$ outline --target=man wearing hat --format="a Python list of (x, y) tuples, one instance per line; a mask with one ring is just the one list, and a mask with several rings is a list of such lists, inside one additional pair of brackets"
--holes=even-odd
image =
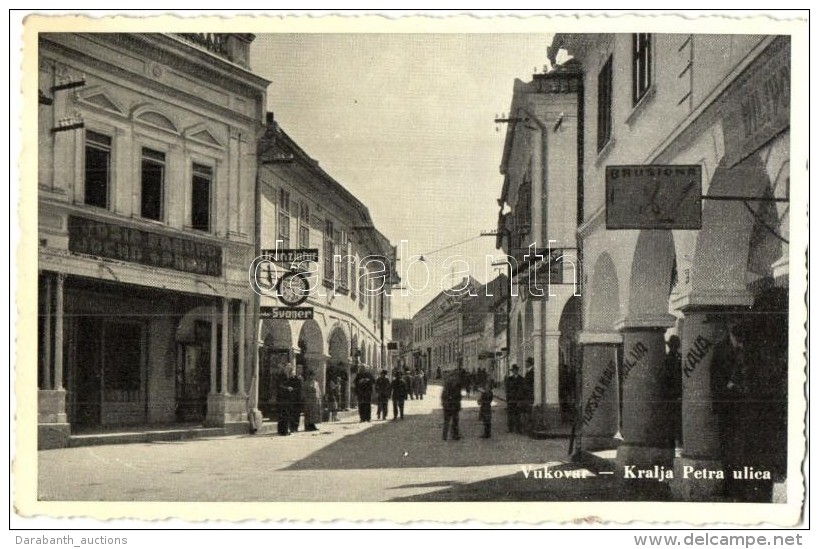
[(388, 373), (386, 369), (382, 370), (378, 379), (376, 380), (375, 387), (377, 399), (377, 419), (386, 421), (388, 413), (388, 404), (391, 391), (391, 383), (387, 375)]
[(514, 432), (521, 433), (522, 429), (520, 421), (520, 417), (521, 409), (524, 405), (525, 395), (526, 390), (524, 378), (519, 373), (519, 367), (514, 363), (511, 368), (511, 374), (507, 377), (505, 385), (507, 404), (507, 418), (508, 430), (510, 433)]

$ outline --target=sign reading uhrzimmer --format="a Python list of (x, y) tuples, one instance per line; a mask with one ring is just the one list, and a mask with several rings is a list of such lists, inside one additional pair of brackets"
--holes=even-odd
[(303, 249), (265, 249), (261, 250), (261, 256), (273, 262), (285, 262), (289, 263), (296, 262), (318, 262), (318, 249), (311, 249), (305, 248)]
[(314, 309), (311, 307), (280, 307), (262, 306), (260, 309), (260, 318), (273, 320), (277, 319), (286, 320), (309, 320), (314, 318)]
[(71, 215), (68, 219), (69, 248), (71, 252), (86, 254), (107, 258), (202, 275), (221, 276), (222, 270), (222, 250), (219, 246), (180, 236), (169, 236), (148, 231)]
[(610, 230), (615, 229), (700, 229), (702, 224), (701, 209), (702, 185), (702, 170), (700, 165), (631, 165), (627, 166), (606, 166), (606, 228)]

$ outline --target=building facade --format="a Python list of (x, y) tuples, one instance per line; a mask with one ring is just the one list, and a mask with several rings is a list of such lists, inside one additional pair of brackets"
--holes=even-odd
[[(293, 366), (302, 376), (310, 369), (324, 390), (328, 376), (335, 378), (342, 390), (342, 404), (349, 407), (351, 399), (350, 382), (357, 369), (374, 370), (391, 367), (388, 345), (392, 341), (391, 288), (400, 282), (395, 265), (395, 248), (375, 227), (366, 206), (327, 173), (279, 127), (269, 115), (267, 129), (260, 145), (260, 246), (262, 250), (285, 249), (318, 249), (318, 261), (296, 266), (308, 272), (309, 296), (302, 306), (313, 309), (312, 319), (262, 318), (259, 336), (260, 351), (258, 396), (260, 409), (267, 418), (275, 413), (275, 397), (278, 380)], [(260, 265), (262, 275), (270, 277), (272, 285), (261, 289), (261, 308), (282, 306), (272, 282), (293, 267), (288, 262)]]
[(471, 296), (476, 296), (482, 285), (472, 277), (467, 277), (451, 288), (440, 292), (417, 313), (413, 317), (413, 347), (416, 353), (416, 358), (428, 376), (437, 377), (437, 373), (457, 369), (463, 357), (462, 339), (461, 335), (462, 327), (461, 306)]
[(263, 127), (267, 81), (253, 74), (246, 65), (253, 34), (167, 34), (45, 33), (39, 39), (38, 237), (39, 241), (39, 439), (41, 448), (66, 445), (71, 434), (101, 428), (181, 422), (226, 426), (246, 422), (246, 393), (252, 352), (248, 316), (255, 299), (247, 284), (246, 269), (253, 256), (257, 135)]
[(463, 354), (463, 368), (470, 372), (476, 372), (479, 368), (484, 369), (493, 380), (498, 381), (502, 380), (505, 373), (502, 369), (502, 359), (505, 355), (505, 348), (507, 344), (505, 337), (505, 306), (510, 290), (508, 278), (503, 274), (477, 289), (477, 294), (465, 300), (460, 309), (460, 326)]
[(501, 169), (505, 182), (498, 202), (501, 206), (497, 242), (507, 255), (514, 284), (509, 313), (510, 333), (509, 366), (517, 364), (523, 373), (527, 361), (533, 361), (535, 376), (534, 399), (534, 429), (555, 434), (570, 431), (572, 418), (570, 411), (575, 407), (572, 395), (577, 379), (576, 339), (580, 290), (579, 259), (576, 232), (582, 207), (579, 201), (579, 150), (583, 136), (581, 110), (583, 83), (582, 69), (576, 61), (570, 61), (544, 74), (535, 74), (530, 82), (515, 81), (509, 117), (501, 121), (508, 124)]
[[(584, 449), (617, 447), (617, 465), (664, 466), (676, 472), (671, 488), (681, 499), (704, 500), (726, 497), (744, 501), (770, 501), (770, 483), (785, 474), (787, 386), (789, 185), (790, 45), (789, 37), (754, 35), (626, 34), (600, 35), (557, 35), (548, 55), (553, 62), (561, 48), (582, 64), (585, 75), (582, 223), (578, 230), (583, 252), (582, 365), (582, 442)], [(697, 166), (701, 171), (700, 228), (654, 230), (650, 227), (621, 230), (607, 227), (606, 169), (615, 166), (659, 166)], [(741, 495), (730, 494), (729, 480), (717, 478), (683, 478), (682, 466), (718, 470), (749, 466), (769, 471), (775, 479), (747, 485), (751, 490)], [(745, 413), (731, 419), (723, 400), (733, 384), (729, 362), (736, 368), (742, 354), (742, 397), (735, 398)], [(682, 383), (682, 439), (674, 441), (674, 407), (668, 405), (668, 384)], [(682, 370), (665, 368), (666, 337), (677, 334), (682, 340)], [(662, 197), (653, 206), (670, 214), (682, 198)], [(738, 458), (736, 448), (746, 449)]]

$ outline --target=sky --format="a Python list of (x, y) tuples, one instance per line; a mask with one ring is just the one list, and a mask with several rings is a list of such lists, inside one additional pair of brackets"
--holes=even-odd
[[(251, 47), (251, 69), (272, 82), (268, 90), (268, 110), (273, 112), (278, 123), (324, 170), (366, 204), (377, 228), (400, 248), (398, 268), (404, 283), (393, 294), (393, 317), (408, 318), (445, 287), (451, 287), (467, 272), (483, 283), (497, 275), (495, 268), (487, 265), (487, 255), (502, 259), (493, 237), (480, 237), (480, 232), (496, 229), (502, 180), (499, 170), (506, 127), (493, 122), (497, 115), (509, 111), (515, 77), (529, 82), (534, 71), (543, 72), (547, 50), (553, 36), (544, 34), (258, 34)], [(457, 255), (465, 261), (451, 264)]]

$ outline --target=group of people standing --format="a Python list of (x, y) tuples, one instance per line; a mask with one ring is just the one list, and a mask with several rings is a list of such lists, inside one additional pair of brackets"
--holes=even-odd
[[(465, 390), (468, 396), (473, 391), (478, 392), (479, 418), (484, 428), (481, 438), (491, 438), (492, 411), (491, 407), (494, 397), (493, 388), (494, 382), (489, 377), (486, 371), (480, 369), (474, 373), (466, 372), (462, 367), (455, 371), (448, 372), (445, 376), (441, 397), (444, 421), (443, 426), (443, 440), (447, 441), (451, 432), (452, 440), (460, 440), (459, 415), (461, 408), (462, 394)], [(476, 383), (479, 378), (481, 383)]]
[(371, 409), (374, 396), (377, 404), (377, 420), (386, 420), (388, 416), (388, 410), (389, 400), (393, 401), (393, 420), (404, 419), (404, 404), (408, 397), (412, 399), (422, 399), (426, 392), (426, 379), (424, 374), (421, 370), (417, 370), (413, 373), (396, 369), (390, 381), (387, 370), (382, 370), (376, 380), (370, 372), (365, 370), (358, 373), (355, 378), (353, 384), (358, 403), (360, 422), (371, 422)]
[(322, 421), (322, 395), (319, 383), (310, 369), (304, 371), (304, 378), (296, 374), (296, 369), (292, 368), (287, 372), (287, 377), (279, 382), (276, 393), (278, 418), (277, 429), (279, 435), (288, 435), (299, 430), (302, 412), (304, 416), (304, 425), (305, 431), (318, 431), (317, 425)]
[(518, 364), (512, 364), (510, 375), (505, 380), (505, 388), (507, 404), (507, 425), (509, 433), (524, 433), (524, 423), (531, 423), (531, 414), (534, 401), (534, 358), (527, 358), (525, 375), (520, 375)]

